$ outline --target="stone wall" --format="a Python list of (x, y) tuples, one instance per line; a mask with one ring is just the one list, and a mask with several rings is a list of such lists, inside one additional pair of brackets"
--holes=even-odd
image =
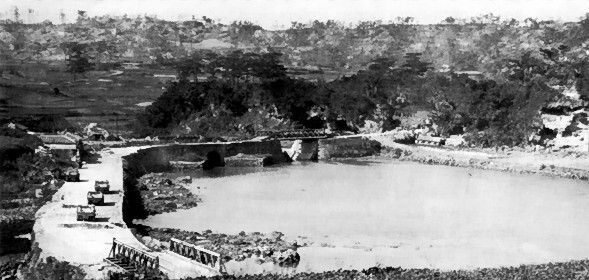
[(358, 136), (347, 136), (345, 137), (339, 137), (328, 139), (322, 139), (318, 141), (318, 158), (319, 160), (335, 158), (350, 158), (377, 155), (381, 152), (381, 143), (375, 140), (369, 139), (368, 137)]

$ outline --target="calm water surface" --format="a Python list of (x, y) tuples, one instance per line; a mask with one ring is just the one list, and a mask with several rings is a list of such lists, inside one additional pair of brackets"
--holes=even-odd
[(483, 267), (589, 258), (589, 186), (585, 182), (562, 179), (401, 162), (362, 162), (353, 164), (328, 162), (297, 164), (278, 168), (228, 170), (195, 174), (202, 177), (194, 180), (191, 190), (202, 197), (203, 202), (196, 208), (151, 217), (143, 222), (154, 227), (171, 227), (194, 231), (211, 230), (224, 233), (281, 231), (291, 238), (297, 238), (299, 244), (307, 243), (308, 247), (300, 248), (301, 262), (298, 271), (319, 271), (343, 268), (361, 269), (377, 265), (449, 269)]

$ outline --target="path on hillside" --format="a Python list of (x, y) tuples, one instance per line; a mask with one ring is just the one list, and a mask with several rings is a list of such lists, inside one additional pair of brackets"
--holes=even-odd
[[(66, 182), (53, 197), (52, 201), (40, 208), (36, 215), (36, 222), (34, 226), (35, 240), (42, 250), (41, 258), (52, 256), (61, 261), (67, 261), (81, 266), (87, 273), (87, 278), (102, 279), (107, 272), (103, 267), (108, 266), (103, 260), (109, 253), (114, 238), (136, 248), (150, 250), (140, 242), (136, 238), (124, 224), (122, 215), (123, 187), (122, 157), (135, 152), (143, 147), (128, 147), (126, 148), (115, 148), (100, 152), (101, 158), (97, 164), (88, 164), (79, 170), (81, 182)], [(94, 190), (94, 180), (109, 180), (110, 184), (111, 194), (105, 195), (105, 206), (96, 206), (97, 222), (88, 222), (76, 221), (76, 208), (63, 207), (66, 205), (87, 205), (86, 192)], [(209, 275), (211, 272), (182, 257), (169, 252), (152, 252), (160, 258), (161, 270), (169, 274), (172, 279), (189, 276)]]

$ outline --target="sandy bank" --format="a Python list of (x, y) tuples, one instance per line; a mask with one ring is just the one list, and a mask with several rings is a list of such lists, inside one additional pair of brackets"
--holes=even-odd
[(399, 141), (404, 141), (401, 134), (390, 132), (385, 133), (363, 134), (337, 137), (319, 141), (319, 160), (354, 158), (373, 156), (379, 156), (414, 162), (491, 170), (543, 175), (547, 176), (574, 179), (589, 180), (589, 154), (575, 151), (562, 150), (557, 152), (545, 151), (537, 152), (515, 148), (505, 147), (497, 150), (487, 149), (480, 149), (460, 148), (449, 146), (432, 146), (400, 144)]
[(383, 134), (378, 135), (369, 135), (368, 138), (378, 141), (382, 144), (381, 156), (388, 158), (393, 158), (405, 161), (410, 161), (428, 164), (434, 164), (482, 169), (488, 170), (505, 171), (518, 173), (535, 174), (554, 177), (585, 180), (589, 180), (589, 155), (585, 154), (561, 152), (557, 153), (547, 153), (516, 151), (493, 152), (488, 150), (484, 151), (478, 150), (464, 150), (442, 147), (434, 147), (400, 144), (393, 141), (390, 136)]

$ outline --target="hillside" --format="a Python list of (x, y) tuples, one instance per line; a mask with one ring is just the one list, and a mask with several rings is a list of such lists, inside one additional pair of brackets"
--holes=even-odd
[[(242, 138), (259, 129), (301, 126), (310, 128), (322, 127), (359, 132), (374, 132), (392, 129), (407, 121), (398, 120), (398, 116), (410, 116), (424, 110), (437, 126), (435, 133), (443, 135), (465, 134), (467, 142), (482, 146), (531, 144), (562, 133), (566, 136), (583, 125), (560, 124), (561, 130), (544, 127), (540, 113), (573, 116), (567, 110), (576, 112), (575, 122), (585, 122), (584, 105), (589, 96), (589, 18), (569, 23), (528, 19), (523, 22), (486, 15), (468, 20), (449, 18), (437, 25), (414, 25), (410, 18), (393, 23), (367, 22), (349, 25), (332, 21), (305, 24), (295, 23), (288, 29), (271, 31), (247, 22), (217, 23), (209, 19), (173, 22), (150, 17), (89, 17), (81, 10), (76, 23), (55, 25), (49, 22), (29, 25), (7, 20), (0, 23), (0, 58), (3, 84), (2, 109), (7, 113), (32, 106), (41, 111), (59, 108), (82, 126), (87, 118), (98, 116), (118, 131), (119, 117), (139, 135), (200, 133), (213, 137), (238, 134)], [(65, 96), (51, 96), (52, 104), (27, 104), (25, 96), (13, 96), (24, 87), (32, 99), (41, 90), (47, 96), (56, 85), (65, 92)], [(562, 92), (573, 90), (578, 96), (571, 106), (550, 106), (568, 100)], [(30, 82), (40, 84), (42, 89), (32, 93)], [(134, 105), (153, 101), (145, 110)], [(529, 140), (529, 135), (538, 135), (540, 140)], [(178, 84), (176, 78), (188, 79)], [(214, 123), (225, 131), (219, 132)]]
[(64, 61), (68, 54), (65, 45), (71, 42), (89, 45), (87, 55), (97, 63), (127, 62), (159, 63), (179, 58), (198, 50), (211, 49), (221, 52), (239, 49), (249, 52), (262, 52), (273, 49), (284, 54), (283, 63), (288, 67), (350, 73), (367, 66), (376, 57), (386, 57), (394, 59), (400, 66), (406, 53), (422, 53), (423, 60), (431, 63), (434, 69), (451, 68), (458, 71), (471, 70), (483, 72), (486, 76), (495, 78), (501, 75), (510, 60), (516, 60), (526, 53), (538, 59), (542, 56), (541, 50), (566, 50), (567, 59), (577, 61), (587, 56), (588, 23), (586, 19), (576, 23), (563, 23), (551, 21), (539, 22), (531, 19), (521, 22), (500, 19), (491, 15), (483, 16), (466, 22), (449, 18), (443, 23), (435, 25), (414, 25), (410, 21), (397, 23), (363, 22), (353, 26), (330, 21), (305, 24), (295, 23), (287, 30), (269, 31), (248, 22), (236, 22), (229, 24), (216, 23), (209, 19), (178, 22), (164, 21), (149, 17), (128, 18), (103, 16), (90, 18), (82, 14), (76, 23), (55, 25), (49, 22), (31, 25), (8, 21), (0, 22), (0, 57), (4, 62), (51, 61)]

